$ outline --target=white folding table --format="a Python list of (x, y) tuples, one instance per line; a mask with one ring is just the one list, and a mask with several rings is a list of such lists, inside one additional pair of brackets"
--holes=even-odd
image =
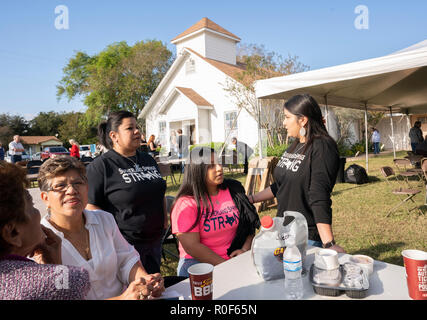
[[(285, 300), (284, 279), (265, 281), (258, 275), (252, 261), (250, 252), (249, 251), (216, 266), (215, 265), (213, 276), (213, 300)], [(367, 296), (363, 299), (388, 300), (406, 300), (410, 299), (407, 288), (405, 268), (400, 266), (374, 260), (374, 270), (369, 279), (369, 288)], [(303, 278), (304, 294), (303, 299), (346, 300), (353, 300), (344, 293), (336, 297), (317, 295), (314, 291), (309, 279), (308, 271), (314, 260), (314, 253), (321, 248), (309, 247), (307, 251), (305, 266), (307, 270), (307, 275)], [(172, 296), (178, 294), (186, 300), (191, 298), (189, 278), (166, 289), (164, 296)], [(339, 254), (339, 259), (340, 263), (344, 263), (351, 256), (347, 254)]]

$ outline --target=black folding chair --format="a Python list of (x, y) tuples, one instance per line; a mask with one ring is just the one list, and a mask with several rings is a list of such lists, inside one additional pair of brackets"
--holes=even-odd
[[(179, 252), (178, 245), (178, 241), (175, 236), (172, 232), (171, 230), (171, 226), (170, 224), (165, 234), (162, 239), (162, 255), (164, 259), (166, 259), (165, 254), (166, 253), (177, 259), (180, 259), (177, 255), (166, 248), (165, 249), (165, 245), (170, 244), (174, 244), (176, 248), (177, 252)], [(170, 222), (170, 216), (173, 200), (174, 202), (175, 197), (171, 196), (166, 196), (166, 214), (168, 214), (168, 219)]]

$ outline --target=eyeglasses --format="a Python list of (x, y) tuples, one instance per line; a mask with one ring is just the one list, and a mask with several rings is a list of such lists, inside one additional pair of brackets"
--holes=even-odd
[(82, 180), (78, 181), (70, 183), (59, 183), (50, 187), (47, 191), (60, 192), (66, 192), (70, 186), (72, 186), (74, 190), (79, 191), (82, 187), (86, 185), (86, 182)]

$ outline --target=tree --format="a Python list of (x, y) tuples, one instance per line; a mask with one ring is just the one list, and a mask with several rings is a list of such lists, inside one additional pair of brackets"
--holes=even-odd
[(298, 57), (289, 55), (286, 59), (274, 52), (267, 52), (263, 45), (248, 44), (250, 45), (243, 44), (238, 47), (238, 52), (237, 61), (241, 64), (245, 65), (245, 70), (235, 75), (238, 82), (228, 79), (225, 85), (225, 89), (235, 101), (239, 110), (244, 109), (255, 119), (260, 127), (266, 131), (267, 135), (268, 146), (272, 146), (278, 143), (284, 143), (284, 131), (282, 123), (283, 115), (283, 101), (277, 100), (263, 100), (259, 104), (255, 95), (254, 81), (300, 72), (308, 70), (307, 66), (298, 61)]
[(96, 126), (109, 112), (119, 110), (127, 110), (137, 115), (139, 114), (169, 68), (173, 60), (172, 54), (162, 42), (154, 40), (137, 42), (134, 46), (130, 46), (124, 41), (112, 44), (98, 54), (91, 56), (83, 52), (77, 52), (63, 69), (64, 75), (57, 87), (58, 100), (65, 96), (69, 101), (78, 96), (82, 96), (87, 107), (83, 120), (87, 126)]
[(29, 135), (40, 136), (54, 136), (58, 133), (58, 129), (63, 122), (63, 117), (64, 113), (57, 113), (53, 111), (47, 112), (40, 112), (36, 117), (29, 121), (30, 128)]
[(29, 127), (27, 121), (21, 116), (15, 116), (8, 114), (0, 114), (0, 141), (2, 142), (3, 146), (7, 148), (7, 146), (12, 140), (14, 135), (18, 134), (19, 135), (26, 135), (28, 131)]
[(93, 127), (86, 126), (83, 120), (84, 118), (84, 114), (80, 112), (70, 112), (72, 113), (67, 113), (62, 116), (62, 124), (58, 128), (59, 136), (58, 136), (61, 141), (63, 141), (64, 145), (69, 146), (69, 140), (72, 139), (76, 140), (80, 144), (93, 144), (97, 142), (97, 128), (92, 126)]

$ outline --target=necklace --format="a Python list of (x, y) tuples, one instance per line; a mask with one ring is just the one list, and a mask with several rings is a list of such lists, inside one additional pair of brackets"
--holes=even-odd
[[(132, 162), (135, 168), (135, 170), (137, 170), (139, 166), (137, 163), (138, 162), (137, 155), (129, 157), (122, 156), (124, 157), (124, 158)], [(135, 161), (134, 161), (130, 158), (135, 157)]]
[(298, 153), (305, 145), (304, 143), (295, 151), (293, 151), (294, 154)]
[[(72, 235), (76, 233), (72, 233), (65, 229), (60, 227), (53, 222), (53, 221), (49, 220), (49, 221), (55, 228), (63, 233), (65, 238), (72, 243), (72, 244), (77, 250), (80, 254), (84, 251), (84, 259), (89, 261), (91, 257), (90, 252), (90, 243), (89, 232), (85, 227), (83, 224), (83, 228), (80, 230), (78, 240), (80, 241), (75, 241)], [(80, 239), (81, 230), (85, 233), (85, 243), (81, 244)]]
[(219, 193), (219, 189), (218, 191), (215, 195), (211, 195), (211, 199), (214, 198), (215, 204), (218, 205), (220, 204), (219, 199), (218, 201), (217, 197)]

